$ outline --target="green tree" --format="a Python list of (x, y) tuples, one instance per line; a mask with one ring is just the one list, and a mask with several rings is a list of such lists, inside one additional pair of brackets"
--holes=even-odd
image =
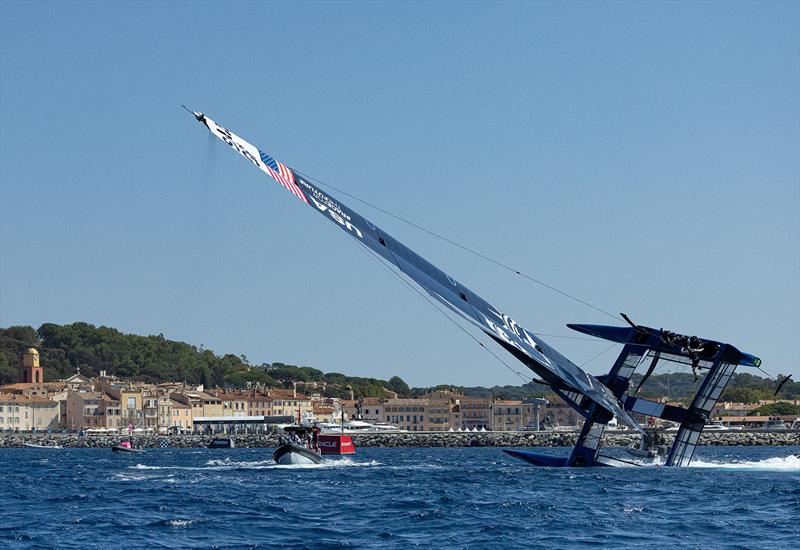
[(403, 397), (410, 395), (410, 388), (406, 382), (402, 380), (399, 376), (394, 376), (389, 379), (387, 384), (388, 388)]
[(778, 402), (764, 405), (754, 410), (753, 412), (761, 415), (770, 416), (793, 415), (800, 415), (800, 406), (784, 401), (780, 401)]

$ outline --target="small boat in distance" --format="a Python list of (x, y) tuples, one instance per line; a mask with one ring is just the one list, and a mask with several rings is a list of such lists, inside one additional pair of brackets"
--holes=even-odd
[(235, 444), (233, 438), (213, 438), (206, 448), (235, 448)]
[(142, 449), (137, 449), (132, 447), (130, 441), (123, 441), (116, 445), (112, 446), (112, 452), (119, 453), (142, 453), (145, 451)]
[(725, 425), (721, 420), (716, 420), (714, 421), (710, 421), (705, 424), (704, 431), (728, 431), (731, 429)]

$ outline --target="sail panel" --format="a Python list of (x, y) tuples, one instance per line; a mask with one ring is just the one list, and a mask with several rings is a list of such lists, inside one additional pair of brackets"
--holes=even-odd
[(297, 197), (323, 215), (356, 240), (396, 266), (408, 277), (438, 300), (460, 313), (487, 334), (515, 351), (514, 355), (545, 380), (552, 381), (556, 379), (561, 387), (565, 386), (587, 397), (629, 426), (641, 431), (638, 424), (625, 412), (612, 392), (598, 380), (585, 372), (502, 311), (489, 303), (451, 276), (443, 271), (360, 215), (248, 142), (201, 113), (194, 113), (195, 117), (206, 125), (211, 132)]

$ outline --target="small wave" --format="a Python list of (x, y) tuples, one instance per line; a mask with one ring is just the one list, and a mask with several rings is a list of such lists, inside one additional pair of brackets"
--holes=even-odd
[(731, 469), (754, 470), (781, 471), (800, 471), (800, 458), (794, 455), (790, 455), (786, 457), (774, 457), (757, 461), (727, 462), (717, 462), (697, 460), (691, 462), (689, 467), (698, 468), (714, 468)]
[(624, 506), (623, 509), (623, 513), (627, 514), (644, 511), (644, 507), (642, 506)]
[(138, 474), (133, 474), (117, 473), (112, 476), (111, 480), (114, 481), (128, 482), (131, 481), (142, 481), (147, 480), (152, 478), (145, 475)]
[(208, 460), (205, 464), (206, 466), (215, 467), (251, 468), (257, 468), (274, 464), (273, 460), (251, 461), (236, 461), (229, 458), (217, 459)]
[(253, 461), (234, 461), (229, 458), (221, 459), (214, 459), (206, 462), (207, 469), (270, 469), (274, 468), (287, 469), (339, 468), (348, 467), (377, 466), (382, 464), (374, 460), (367, 462), (356, 462), (351, 459), (346, 457), (346, 458), (331, 460), (326, 460), (318, 464), (298, 464), (286, 465), (276, 464), (273, 460)]
[(164, 469), (163, 467), (155, 466), (150, 466), (142, 464), (137, 464), (133, 466), (128, 467), (130, 468), (128, 469), (141, 470), (157, 470)]
[(187, 519), (175, 519), (166, 521), (166, 525), (177, 528), (182, 528), (187, 527), (193, 523), (193, 520)]
[(345, 458), (336, 460), (327, 461), (317, 464), (301, 464), (283, 465), (272, 463), (269, 467), (276, 468), (296, 469), (319, 468), (325, 469), (330, 468), (366, 467), (375, 466), (379, 466), (383, 464), (374, 460), (367, 462), (356, 462), (348, 458)]

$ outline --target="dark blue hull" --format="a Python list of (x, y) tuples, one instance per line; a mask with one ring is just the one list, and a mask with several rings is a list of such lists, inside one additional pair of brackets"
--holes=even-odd
[(594, 462), (580, 465), (576, 464), (572, 466), (568, 465), (568, 458), (562, 457), (556, 457), (549, 455), (541, 454), (529, 451), (508, 449), (503, 449), (503, 451), (511, 456), (522, 460), (536, 466), (545, 467), (577, 467), (600, 466), (608, 466), (617, 465), (615, 460), (608, 458), (608, 463), (598, 462)]

